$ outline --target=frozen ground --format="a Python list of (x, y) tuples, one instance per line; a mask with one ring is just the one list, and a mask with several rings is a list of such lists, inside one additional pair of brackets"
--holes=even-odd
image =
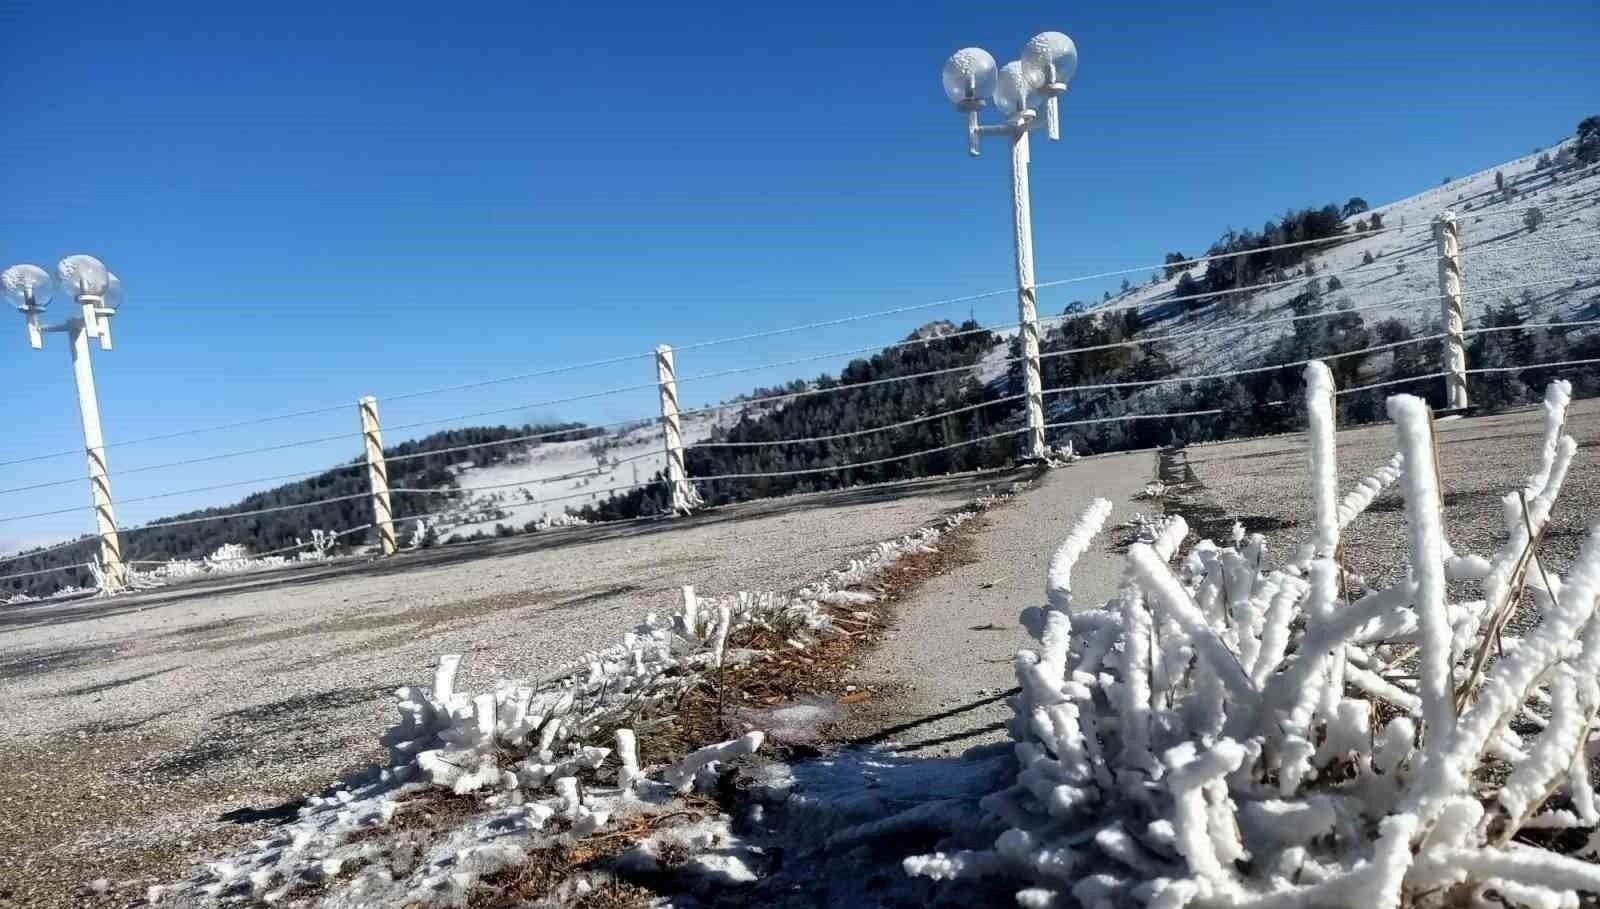
[[(177, 880), (188, 864), (260, 833), (265, 823), (292, 817), (298, 799), (379, 758), (378, 734), (391, 718), (394, 688), (428, 681), (431, 661), (441, 652), (466, 654), (462, 686), (482, 689), (499, 677), (530, 677), (615, 639), (644, 613), (673, 605), (686, 582), (708, 592), (790, 589), (882, 541), (925, 525), (1003, 479), (990, 475), (919, 482), (755, 503), (675, 522), (567, 528), (474, 547), (431, 549), (367, 567), (341, 565), (214, 582), (112, 600), (25, 606), (0, 614), (0, 694), (11, 718), (0, 751), (11, 780), (0, 796), (8, 833), (0, 842), (0, 906), (59, 907), (97, 903), (79, 892), (88, 881)], [(113, 893), (103, 905), (125, 904)]]

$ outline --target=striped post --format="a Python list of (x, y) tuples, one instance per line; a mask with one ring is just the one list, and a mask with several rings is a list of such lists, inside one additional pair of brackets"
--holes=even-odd
[(1026, 127), (1015, 128), (1012, 139), (1013, 217), (1019, 324), (1028, 435), (1025, 457), (1042, 461), (1047, 459), (1044, 412), (1040, 366), (1040, 331), (1037, 314), (1028, 170), (1030, 161), (1028, 132)]
[(671, 496), (671, 510), (674, 515), (687, 515), (692, 511), (694, 496), (687, 477), (677, 394), (673, 353), (671, 345), (661, 344), (656, 349), (656, 360), (663, 431)]
[(1446, 373), (1446, 409), (1464, 410), (1469, 405), (1464, 337), (1463, 293), (1457, 221), (1453, 212), (1447, 210), (1432, 221), (1438, 259), (1439, 290), (1442, 303), (1442, 316), (1446, 338), (1444, 346), (1442, 371)]
[(393, 556), (397, 551), (397, 546), (386, 466), (383, 450), (377, 400), (375, 396), (364, 396), (359, 402), (361, 426), (364, 443), (374, 523), (383, 556)]

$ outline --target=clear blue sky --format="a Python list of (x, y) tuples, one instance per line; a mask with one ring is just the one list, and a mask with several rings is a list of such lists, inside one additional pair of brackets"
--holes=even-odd
[[(2, 88), (9, 139), (0, 173), (0, 259), (50, 264), (68, 252), (93, 252), (123, 276), (129, 297), (112, 352), (95, 353), (107, 438), (115, 440), (573, 362), (1007, 286), (1011, 273), (1005, 149), (968, 160), (960, 122), (939, 91), (938, 65), (955, 48), (976, 43), (1006, 61), (1033, 32), (1058, 27), (1076, 38), (1083, 61), (1065, 108), (1065, 141), (1035, 146), (1033, 191), (1040, 280), (1156, 261), (1170, 248), (1198, 253), (1228, 225), (1255, 226), (1290, 207), (1364, 196), (1376, 205), (1556, 141), (1600, 107), (1600, 21), (1591, 2), (1406, 4), (978, 3), (344, 3), (84, 3), (10, 1), (0, 13), (9, 51)], [(28, 351), (20, 320), (0, 313), (1, 460), (81, 445), (62, 337)], [(511, 405), (651, 379), (646, 361), (386, 406), (388, 424)], [(928, 317), (966, 317), (968, 306), (683, 355), (682, 374), (894, 340)], [(359, 452), (354, 442), (129, 476), (116, 484), (119, 498), (326, 465)], [(355, 428), (353, 404), (346, 413), (111, 451), (112, 470)], [(644, 393), (508, 415), (605, 420), (652, 413), (652, 395)], [(0, 525), (0, 549), (89, 529), (86, 513)], [(690, 404), (818, 371), (808, 367), (684, 386)], [(0, 498), (0, 516), (84, 504), (81, 484)], [(0, 468), (0, 488), (82, 474), (80, 458)], [(237, 497), (230, 491), (124, 507), (125, 523)], [(981, 321), (1014, 319), (1004, 295), (976, 306)], [(1096, 285), (1042, 301), (1051, 312)]]

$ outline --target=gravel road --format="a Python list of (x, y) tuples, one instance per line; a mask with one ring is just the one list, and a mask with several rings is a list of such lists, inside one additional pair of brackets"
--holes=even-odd
[[(1309, 532), (1312, 501), (1303, 433), (1260, 439), (1187, 448), (1187, 461), (1204, 490), (1177, 508), (1209, 535), (1225, 534), (1236, 517), (1250, 532), (1264, 532), (1280, 551), (1300, 541)], [(1437, 422), (1446, 530), (1456, 551), (1489, 556), (1504, 536), (1500, 500), (1534, 471), (1543, 426), (1541, 410), (1526, 408), (1506, 413)], [(1539, 552), (1547, 567), (1564, 572), (1578, 551), (1587, 526), (1600, 519), (1600, 399), (1575, 402), (1568, 410), (1566, 430), (1580, 445)], [(1397, 488), (1391, 487), (1345, 532), (1343, 553), (1347, 567), (1376, 582), (1396, 578), (1406, 565), (1404, 504)], [(1383, 424), (1338, 433), (1339, 487), (1346, 489), (1384, 464), (1394, 451), (1393, 427)]]
[(1021, 498), (988, 512), (956, 569), (932, 578), (896, 606), (895, 628), (858, 672), (859, 685), (898, 690), (900, 695), (858, 711), (851, 726), (863, 738), (897, 743), (897, 750), (914, 754), (956, 754), (972, 746), (1005, 739), (1003, 724), (1010, 714), (1003, 694), (1015, 685), (1011, 659), (1018, 649), (1035, 644), (1017, 622), (1022, 607), (1044, 603), (1045, 566), (1077, 516), (1097, 497), (1109, 498), (1115, 506), (1104, 532), (1073, 574), (1076, 601), (1099, 605), (1113, 594), (1122, 569), (1119, 549), (1132, 532), (1119, 526), (1150, 505), (1132, 499), (1154, 476), (1156, 454), (1145, 451), (1086, 459), (1050, 472)]
[[(712, 592), (786, 590), (814, 580), (877, 543), (924, 526), (976, 498), (986, 487), (1007, 488), (1014, 477), (990, 475), (925, 481), (747, 504), (679, 521), (562, 529), (471, 548), (447, 547), (371, 564), (258, 576), (135, 596), (0, 611), (0, 699), (9, 714), (0, 759), (10, 778), (0, 794), (0, 907), (123, 906), (150, 881), (180, 878), (190, 865), (257, 834), (267, 822), (292, 816), (299, 799), (382, 757), (376, 739), (392, 715), (390, 692), (400, 685), (426, 683), (437, 653), (465, 653), (461, 684), (478, 689), (499, 677), (536, 675), (615, 639), (648, 611), (670, 608), (684, 583)], [(97, 879), (109, 881), (111, 892), (98, 896), (85, 888)]]

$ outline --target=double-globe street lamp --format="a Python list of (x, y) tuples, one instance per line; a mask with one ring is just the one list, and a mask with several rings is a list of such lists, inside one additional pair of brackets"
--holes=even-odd
[[(1020, 59), (997, 67), (993, 56), (979, 48), (965, 48), (954, 53), (942, 66), (942, 79), (945, 92), (958, 111), (966, 114), (969, 154), (979, 156), (982, 136), (1007, 136), (1011, 141), (1014, 240), (1019, 319), (1029, 435), (1029, 456), (1043, 460), (1046, 456), (1042, 386), (1039, 368), (1039, 345), (1029, 189), (1029, 132), (1040, 124), (1039, 110), (1043, 110), (1042, 122), (1051, 141), (1060, 139), (1059, 99), (1066, 91), (1078, 65), (1077, 49), (1067, 34), (1050, 31), (1034, 36), (1025, 44)], [(980, 125), (978, 113), (991, 99), (1005, 119), (1001, 124)]]
[[(88, 467), (89, 480), (100, 548), (99, 565), (103, 592), (112, 592), (125, 588), (127, 577), (112, 501), (95, 387), (89, 353), (89, 340), (97, 340), (102, 350), (112, 349), (111, 321), (122, 301), (121, 281), (99, 260), (89, 255), (70, 255), (59, 261), (54, 279), (45, 269), (29, 264), (15, 265), (0, 273), (0, 289), (26, 320), (30, 347), (42, 349), (44, 333), (68, 333)], [(57, 290), (74, 299), (79, 313), (57, 324), (41, 324), (41, 316)]]

